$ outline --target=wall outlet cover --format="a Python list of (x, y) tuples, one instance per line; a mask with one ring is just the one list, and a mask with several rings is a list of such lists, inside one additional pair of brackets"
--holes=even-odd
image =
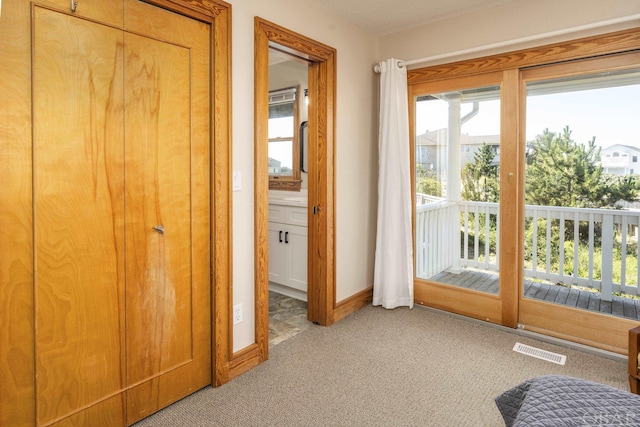
[(241, 322), (242, 320), (242, 304), (238, 304), (233, 306), (233, 324), (235, 325)]

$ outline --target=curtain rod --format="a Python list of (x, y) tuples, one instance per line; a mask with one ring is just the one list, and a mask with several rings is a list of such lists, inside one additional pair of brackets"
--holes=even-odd
[[(586, 30), (593, 29), (616, 24), (629, 22), (635, 20), (640, 19), (640, 14), (635, 14), (624, 17), (582, 25), (570, 28), (553, 31), (531, 36), (527, 36), (516, 39), (465, 49), (426, 57), (407, 61), (398, 61), (399, 67), (429, 62), (470, 53), (475, 53), (492, 49), (499, 48), (531, 41), (536, 41), (542, 39)], [(381, 68), (378, 64), (374, 66), (374, 72), (379, 73)]]

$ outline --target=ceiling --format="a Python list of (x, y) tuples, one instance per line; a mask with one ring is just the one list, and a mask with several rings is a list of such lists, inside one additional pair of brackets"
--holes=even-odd
[(348, 21), (380, 36), (397, 32), (429, 23), (508, 3), (513, 0), (310, 0)]

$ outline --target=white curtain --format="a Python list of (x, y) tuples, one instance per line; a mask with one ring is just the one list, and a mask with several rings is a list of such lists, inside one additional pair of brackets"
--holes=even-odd
[(374, 275), (373, 305), (380, 305), (389, 309), (401, 306), (413, 307), (413, 256), (411, 218), (412, 212), (408, 110), (407, 81), (407, 72), (405, 67), (399, 67), (397, 59), (389, 59), (380, 63), (380, 101), (379, 146), (378, 203), (377, 232)]

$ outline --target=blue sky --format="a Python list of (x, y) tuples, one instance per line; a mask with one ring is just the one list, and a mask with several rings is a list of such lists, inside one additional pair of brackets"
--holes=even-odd
[[(586, 143), (595, 135), (597, 144), (604, 147), (616, 144), (622, 144), (640, 147), (640, 85), (630, 85), (611, 88), (587, 90), (547, 95), (530, 96), (527, 101), (527, 123), (526, 136), (529, 141), (546, 128), (553, 132), (561, 132), (564, 127), (568, 125), (572, 131), (572, 138), (579, 143)], [(490, 135), (499, 133), (499, 100), (482, 102), (478, 114), (463, 126), (462, 132), (473, 135)], [(418, 103), (416, 114), (416, 133), (421, 134), (427, 130), (434, 130), (447, 127), (447, 104), (442, 101), (429, 101)], [(471, 109), (470, 103), (462, 106), (462, 116)]]
[(527, 140), (531, 139), (546, 126), (552, 131), (559, 132), (568, 124), (572, 132), (573, 140), (579, 143), (585, 143), (595, 136), (597, 145), (606, 147), (615, 144), (622, 144), (640, 147), (640, 85), (611, 88), (529, 97), (527, 104)]

